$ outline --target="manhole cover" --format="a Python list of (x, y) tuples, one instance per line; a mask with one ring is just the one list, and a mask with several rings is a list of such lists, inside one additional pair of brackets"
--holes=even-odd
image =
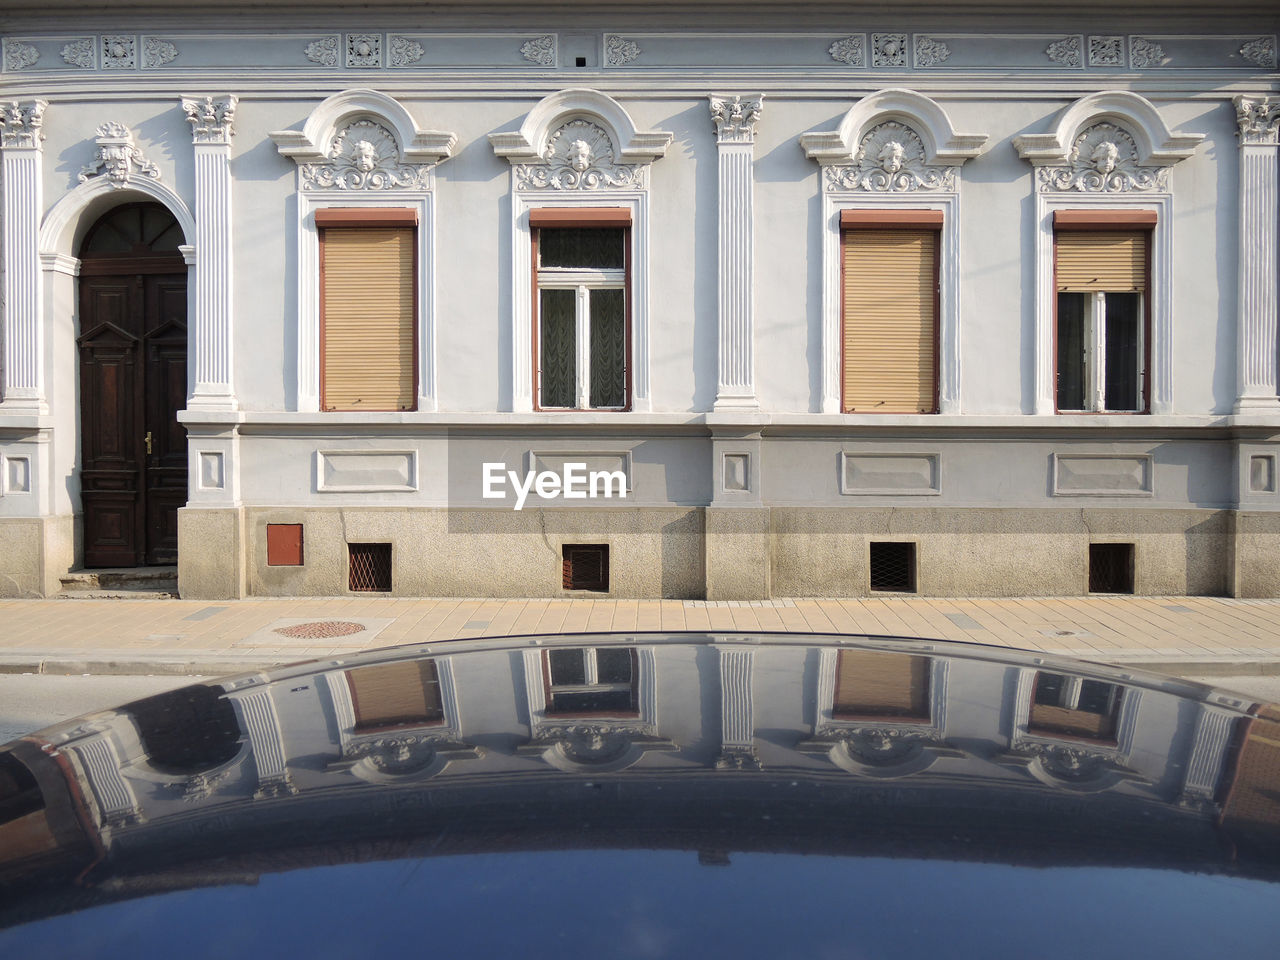
[(303, 639), (320, 639), (348, 636), (365, 631), (365, 627), (359, 623), (347, 621), (318, 621), (275, 628), (274, 632), (287, 637)]

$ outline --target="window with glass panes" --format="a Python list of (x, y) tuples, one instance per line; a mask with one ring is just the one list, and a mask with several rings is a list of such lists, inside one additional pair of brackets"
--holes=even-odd
[(630, 648), (601, 648), (552, 649), (547, 654), (548, 676), (546, 710), (547, 714), (604, 714), (633, 713), (637, 708), (636, 685), (637, 674), (634, 653)]
[(1056, 407), (1062, 412), (1142, 412), (1146, 410), (1149, 333), (1148, 275), (1150, 232), (1119, 220), (1108, 229), (1099, 229), (1096, 214), (1094, 220), (1075, 223), (1059, 219), (1055, 233), (1056, 335)]
[(535, 260), (537, 400), (540, 409), (625, 409), (629, 406), (628, 255), (629, 226), (613, 217), (540, 226), (538, 217), (531, 217)]
[(1066, 675), (1040, 672), (1035, 677), (1028, 727), (1032, 733), (1069, 736), (1106, 741), (1114, 740), (1118, 710), (1122, 690), (1118, 685)]

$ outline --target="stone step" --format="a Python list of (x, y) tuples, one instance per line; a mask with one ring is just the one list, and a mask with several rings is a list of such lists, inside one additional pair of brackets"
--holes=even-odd
[(125, 597), (142, 598), (177, 598), (177, 566), (150, 566), (134, 568), (108, 568), (88, 570), (75, 570), (60, 578), (62, 585), (61, 597), (87, 599)]

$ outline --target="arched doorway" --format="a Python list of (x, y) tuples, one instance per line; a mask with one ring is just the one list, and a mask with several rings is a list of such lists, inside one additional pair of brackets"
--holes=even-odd
[(130, 203), (113, 208), (90, 228), (80, 248), (80, 323), (79, 348), (81, 440), (81, 485), (84, 521), (84, 566), (89, 567), (124, 567), (177, 562), (177, 511), (187, 500), (187, 454), (185, 430), (177, 423), (176, 412), (186, 406), (187, 267), (179, 249), (185, 238), (173, 214), (159, 203)]

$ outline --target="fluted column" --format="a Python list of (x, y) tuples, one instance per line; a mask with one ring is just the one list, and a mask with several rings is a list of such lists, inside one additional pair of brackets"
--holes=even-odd
[(44, 100), (0, 101), (0, 147), (3, 169), (3, 205), (0, 216), (3, 226), (3, 249), (6, 260), (3, 276), (3, 346), (3, 380), (0, 395), (6, 409), (28, 409), (35, 412), (47, 412), (43, 370), (43, 331), (40, 319), (40, 290), (41, 272), (38, 237), (41, 209), (41, 160), (43, 135), (40, 130), (46, 105)]
[(763, 95), (747, 97), (714, 96), (709, 97), (711, 113), (717, 132), (718, 156), (718, 385), (715, 409), (758, 409), (754, 378), (753, 269), (753, 176), (752, 169), (755, 127), (762, 110)]
[(195, 208), (196, 236), (187, 240), (194, 244), (198, 260), (194, 275), (193, 315), (190, 320), (191, 356), (194, 365), (195, 385), (190, 407), (209, 409), (234, 409), (237, 405), (234, 391), (232, 318), (233, 302), (231, 141), (237, 97), (229, 95), (221, 98), (184, 98), (181, 105), (193, 129), (195, 172)]
[(717, 646), (718, 653), (721, 697), (721, 751), (716, 762), (717, 769), (758, 769), (760, 765), (754, 746), (754, 730), (752, 684), (754, 650), (748, 647)]
[(1278, 306), (1277, 254), (1280, 244), (1280, 98), (1235, 98), (1240, 136), (1239, 245), (1238, 395), (1234, 412), (1280, 412), (1280, 398), (1277, 394), (1277, 335), (1280, 313)]

